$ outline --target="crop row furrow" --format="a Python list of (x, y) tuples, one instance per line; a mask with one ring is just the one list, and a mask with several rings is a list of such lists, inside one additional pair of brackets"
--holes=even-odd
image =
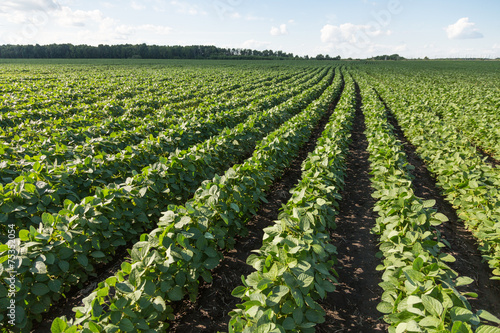
[[(194, 132), (190, 131), (182, 132), (183, 127), (164, 133), (159, 137), (138, 150), (128, 149), (121, 154), (108, 156), (103, 154), (86, 158), (73, 165), (67, 164), (60, 167), (50, 169), (48, 165), (38, 162), (33, 163), (33, 170), (15, 178), (12, 182), (0, 187), (0, 193), (3, 199), (0, 209), (0, 222), (6, 223), (0, 226), (5, 229), (5, 224), (15, 224), (19, 227), (27, 228), (31, 225), (37, 226), (41, 220), (41, 216), (44, 212), (55, 213), (62, 209), (66, 199), (76, 202), (87, 196), (92, 195), (95, 189), (110, 184), (118, 184), (131, 177), (141, 174), (143, 169), (149, 165), (157, 163), (166, 157), (161, 156), (170, 152), (182, 156), (186, 153), (175, 149), (184, 149), (205, 139), (209, 142), (212, 135), (216, 135), (229, 125), (233, 126), (244, 121), (251, 123), (265, 108), (279, 106), (284, 107), (291, 101), (285, 102), (289, 98), (296, 99), (297, 94), (303, 93), (303, 89), (311, 89), (321, 80), (325, 81), (326, 68), (322, 73), (298, 87), (262, 99), (251, 107), (234, 113), (222, 113), (204, 122), (200, 122), (198, 129)], [(197, 149), (206, 149), (203, 144)]]
[(242, 299), (243, 303), (230, 313), (229, 332), (315, 332), (314, 326), (324, 321), (325, 312), (316, 301), (335, 289), (336, 275), (333, 266), (336, 255), (336, 248), (331, 243), (328, 230), (334, 228), (345, 172), (351, 127), (354, 116), (355, 102), (354, 86), (351, 78), (346, 76), (343, 94), (322, 134), (315, 149), (302, 164), (302, 179), (292, 192), (292, 196), (273, 225), (265, 229), (262, 247), (247, 258), (247, 263), (257, 270), (244, 278), (244, 286), (237, 287), (232, 294)]
[[(99, 285), (98, 289), (85, 299), (83, 307), (76, 308), (76, 320), (72, 323), (84, 331), (115, 329), (146, 332), (164, 332), (168, 327), (168, 320), (174, 317), (171, 302), (180, 300), (188, 293), (192, 300), (196, 298), (200, 278), (208, 282), (212, 280), (210, 271), (218, 265), (222, 257), (221, 250), (233, 247), (235, 235), (244, 233), (245, 223), (260, 205), (264, 197), (264, 193), (292, 160), (308, 137), (341, 87), (341, 80), (338, 75), (336, 81), (320, 98), (260, 142), (253, 154), (245, 163), (233, 166), (222, 176), (217, 176), (211, 181), (205, 182), (196, 192), (195, 197), (183, 206), (173, 206), (163, 215), (157, 228), (148, 235), (141, 236), (141, 242), (136, 243), (131, 252), (131, 262), (127, 262), (122, 265), (122, 270)], [(67, 323), (62, 317), (54, 321), (53, 327), (66, 327)], [(70, 326), (69, 330), (76, 326)]]
[(447, 221), (447, 217), (432, 208), (435, 204), (435, 200), (423, 200), (414, 194), (411, 171), (413, 167), (409, 164), (401, 143), (394, 135), (394, 128), (389, 123), (385, 107), (367, 81), (360, 74), (357, 78), (363, 98), (363, 111), (365, 115), (366, 131), (370, 156), (372, 186), (375, 190), (373, 197), (377, 199), (374, 209), (378, 215), (375, 226), (372, 231), (380, 237), (380, 251), (383, 261), (376, 269), (383, 271), (382, 281), (379, 285), (385, 290), (377, 309), (384, 314), (384, 320), (390, 324), (389, 332), (485, 332), (494, 327), (480, 323), (482, 318), (500, 323), (500, 320), (483, 310), (473, 313), (466, 296), (476, 296), (472, 293), (460, 292), (457, 287), (473, 283), (471, 278), (460, 276), (445, 263), (455, 261), (454, 257), (441, 251), (447, 242), (441, 238), (437, 226)]
[[(36, 128), (25, 129), (21, 132), (23, 136), (16, 136), (14, 141), (4, 140), (2, 147), (4, 151), (3, 159), (21, 159), (27, 157), (46, 155), (49, 163), (53, 163), (56, 159), (60, 161), (67, 161), (79, 156), (84, 156), (100, 151), (110, 154), (119, 152), (128, 146), (138, 144), (151, 135), (155, 137), (164, 130), (177, 124), (191, 119), (195, 116), (199, 118), (225, 110), (235, 109), (247, 105), (255, 98), (265, 97), (267, 86), (272, 83), (273, 91), (279, 91), (281, 87), (293, 84), (296, 79), (288, 81), (289, 76), (284, 75), (280, 77), (270, 76), (267, 81), (254, 83), (248, 82), (238, 84), (236, 90), (226, 89), (224, 95), (217, 91), (212, 94), (201, 94), (202, 102), (197, 104), (196, 109), (187, 110), (176, 105), (158, 105), (142, 107), (128, 106), (122, 102), (118, 105), (105, 107), (119, 107), (134, 115), (134, 121), (126, 120), (123, 116), (106, 119), (91, 126), (68, 130), (66, 125), (62, 126), (59, 122), (57, 126), (50, 126), (52, 122), (39, 120), (39, 124), (44, 128), (44, 133)], [(79, 146), (77, 152), (73, 147)]]
[[(17, 136), (13, 142), (2, 142), (2, 159), (9, 162), (9, 169), (23, 170), (31, 164), (24, 164), (23, 161), (35, 163), (43, 154), (46, 163), (53, 164), (57, 161), (61, 164), (79, 158), (100, 153), (115, 154), (131, 146), (135, 149), (134, 145), (141, 145), (144, 141), (157, 138), (160, 133), (173, 129), (184, 123), (196, 123), (204, 119), (222, 112), (239, 108), (243, 108), (256, 99), (264, 97), (272, 92), (278, 93), (293, 84), (297, 84), (301, 81), (295, 79), (290, 82), (286, 80), (276, 79), (270, 93), (267, 85), (260, 84), (256, 85), (247, 84), (252, 88), (250, 92), (245, 89), (241, 93), (232, 95), (229, 99), (214, 95), (210, 98), (206, 98), (204, 103), (200, 105), (194, 110), (189, 110), (175, 108), (171, 109), (158, 110), (158, 108), (147, 108), (147, 115), (135, 115), (136, 120), (130, 128), (116, 128), (110, 131), (104, 128), (102, 122), (90, 128), (81, 127), (84, 135), (63, 128), (62, 132), (50, 127), (50, 122), (39, 120), (45, 129), (41, 134), (35, 129), (23, 129), (22, 133), (33, 133), (35, 140)], [(123, 117), (114, 117), (107, 121), (115, 127), (120, 126), (115, 120), (123, 120)], [(21, 165), (16, 165), (16, 161), (21, 161)], [(58, 121), (56, 128), (61, 127)], [(122, 107), (118, 105), (106, 107)]]
[(466, 137), (451, 124), (446, 121), (440, 119), (425, 106), (420, 104), (410, 93), (403, 94), (397, 90), (392, 91), (381, 85), (377, 85), (377, 89), (384, 99), (390, 106), (409, 141), (417, 147), (417, 152), (436, 178), (437, 184), (444, 193), (446, 200), (450, 202), (457, 211), (458, 216), (473, 233), (479, 243), (479, 249), (492, 270), (495, 279), (500, 279), (500, 168), (488, 164)]
[[(163, 209), (168, 205), (182, 203), (198, 187), (202, 180), (212, 178), (214, 174), (230, 166), (236, 160), (251, 150), (256, 141), (304, 108), (321, 95), (333, 78), (334, 71), (330, 69), (328, 74), (321, 82), (285, 103), (264, 112), (253, 115), (244, 123), (231, 130), (224, 130), (222, 134), (196, 146), (186, 151), (177, 152), (168, 159), (163, 158), (157, 163), (130, 178), (123, 185), (109, 185), (97, 191), (95, 196), (86, 198), (78, 205), (67, 200), (64, 204), (64, 209), (56, 214), (43, 213), (39, 228), (22, 229), (19, 233), (22, 243), (20, 251), (22, 257), (18, 261), (16, 269), (22, 282), (19, 301), (21, 305), (31, 304), (23, 323), (37, 318), (72, 284), (82, 281), (92, 272), (96, 263), (105, 262), (111, 257), (116, 247), (137, 239), (140, 233), (154, 227)], [(4, 245), (2, 254), (4, 259), (8, 249)], [(6, 266), (2, 274), (8, 274)]]

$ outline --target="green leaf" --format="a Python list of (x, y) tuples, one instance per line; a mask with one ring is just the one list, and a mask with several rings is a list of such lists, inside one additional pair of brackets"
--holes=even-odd
[(123, 318), (119, 324), (120, 331), (121, 330), (127, 332), (133, 332), (134, 330), (134, 326), (130, 319), (127, 318)]
[(269, 295), (266, 301), (269, 306), (274, 306), (278, 304), (281, 300), (290, 290), (288, 287), (284, 286), (275, 286), (272, 290), (270, 297)]
[[(292, 315), (294, 320), (297, 325), (300, 325), (302, 323), (303, 319), (303, 313), (301, 307), (299, 307), (294, 310)], [(292, 291), (293, 293), (293, 290)]]
[(296, 303), (298, 308), (302, 308), (304, 305), (303, 295), (302, 294), (299, 289), (291, 289), (291, 293)]
[(95, 258), (104, 258), (107, 256), (101, 251), (95, 251), (90, 254), (90, 255)]
[(467, 324), (459, 321), (455, 322), (454, 321), (451, 331), (451, 333), (473, 333), (472, 328), (471, 330), (470, 325)]
[(232, 204), (231, 202), (230, 207), (237, 212), (240, 212), (240, 210), (237, 204), (233, 203)]
[(92, 321), (89, 321), (88, 324), (90, 330), (95, 333), (100, 333), (102, 330), (102, 328), (97, 324)]
[(68, 272), (70, 267), (70, 264), (66, 261), (63, 260), (58, 263), (59, 268), (64, 272)]
[(78, 262), (79, 262), (81, 266), (82, 264), (82, 267), (87, 267), (89, 263), (88, 260), (87, 256), (83, 254), (79, 254), (77, 257)]
[(64, 319), (58, 318), (56, 318), (52, 323), (51, 328), (51, 332), (54, 333), (61, 333), (65, 332), (65, 331), (68, 326)]
[(127, 281), (128, 282), (124, 282), (116, 283), (115, 288), (119, 291), (126, 294), (129, 293), (133, 292), (134, 290), (133, 286)]
[(60, 280), (52, 280), (48, 282), (48, 286), (52, 292), (58, 293), (60, 290), (62, 286), (62, 284)]
[(304, 273), (302, 273), (298, 276), (297, 280), (301, 282), (301, 287), (305, 287), (306, 288), (313, 284), (314, 280), (314, 276), (308, 275)]
[(263, 290), (266, 289), (269, 284), (272, 283), (272, 280), (267, 278), (263, 278), (258, 282), (257, 287), (259, 290)]
[(59, 257), (61, 260), (65, 260), (73, 256), (74, 250), (70, 248), (66, 247), (64, 247), (59, 250)]
[(311, 322), (316, 323), (320, 323), (324, 322), (324, 317), (320, 315), (318, 311), (310, 309), (309, 308), (306, 312), (306, 318)]
[(443, 222), (447, 222), (449, 220), (444, 214), (440, 213), (437, 213), (433, 216), (437, 219)]
[(19, 231), (19, 236), (20, 240), (24, 242), (29, 241), (29, 230), (23, 229)]
[(461, 286), (470, 284), (474, 282), (474, 280), (472, 278), (464, 276), (463, 276), (456, 278), (456, 286)]
[(128, 262), (123, 262), (121, 265), (121, 267), (122, 271), (126, 274), (130, 274), (130, 273), (132, 270), (132, 265)]
[(441, 317), (444, 309), (441, 303), (436, 299), (428, 295), (422, 295), (422, 302), (426, 310), (433, 315), (438, 316), (436, 317)]
[(283, 324), (282, 325), (285, 330), (290, 330), (290, 331), (295, 329), (295, 322), (292, 317), (287, 317), (283, 322)]
[(500, 324), (500, 319), (492, 314), (485, 310), (479, 310), (477, 313), (477, 315), (481, 318), (495, 323)]
[(456, 258), (455, 257), (451, 255), (446, 253), (443, 253), (439, 255), (439, 259), (444, 262), (455, 262), (456, 260)]
[(155, 283), (149, 280), (147, 280), (144, 286), (144, 292), (148, 295), (153, 296), (156, 291), (156, 287)]
[(182, 288), (180, 286), (176, 286), (166, 294), (168, 294), (168, 296), (169, 300), (174, 301), (181, 301), (184, 295), (183, 294)]
[(437, 318), (433, 316), (428, 316), (421, 320), (420, 319), (419, 325), (425, 327), (429, 327), (438, 328), (441, 323), (441, 321)]
[(31, 292), (34, 294), (38, 296), (42, 296), (50, 292), (50, 291), (49, 287), (45, 284), (41, 283), (35, 283), (31, 288)]
[(481, 325), (476, 329), (475, 333), (500, 333), (500, 328), (488, 325)]
[(393, 312), (393, 305), (387, 302), (382, 302), (377, 305), (377, 310), (382, 313), (387, 314), (388, 314)]
[(436, 200), (432, 199), (428, 200), (426, 200), (422, 203), (424, 208), (429, 208), (433, 207), (436, 203)]
[(47, 213), (43, 213), (42, 216), (42, 223), (45, 225), (52, 225), (54, 222), (54, 218), (51, 214)]
[(238, 286), (232, 291), (231, 295), (238, 298), (242, 298), (245, 293), (247, 289), (246, 287), (242, 286)]
[(453, 307), (450, 311), (450, 315), (452, 320), (454, 321), (458, 321), (467, 322), (473, 317), (473, 312), (465, 308), (459, 307)]

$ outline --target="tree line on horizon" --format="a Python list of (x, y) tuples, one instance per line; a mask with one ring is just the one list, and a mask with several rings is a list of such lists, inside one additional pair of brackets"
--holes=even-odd
[(60, 44), (38, 45), (0, 45), (0, 58), (46, 59), (56, 59), (89, 58), (106, 59), (249, 59), (263, 59), (268, 60), (283, 59), (307, 59), (330, 60), (340, 60), (340, 56), (334, 57), (326, 56), (319, 54), (318, 56), (309, 58), (308, 56), (302, 57), (281, 51), (264, 50), (264, 51), (236, 48), (221, 48), (214, 46), (195, 45), (191, 46), (164, 46), (140, 44), (100, 45), (96, 46), (86, 45)]

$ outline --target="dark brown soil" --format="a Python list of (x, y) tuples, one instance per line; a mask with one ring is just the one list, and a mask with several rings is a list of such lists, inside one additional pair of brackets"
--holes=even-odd
[(277, 219), (280, 208), (288, 201), (291, 196), (290, 190), (299, 182), (302, 173), (301, 165), (309, 153), (314, 150), (317, 140), (321, 135), (328, 120), (336, 105), (338, 98), (330, 107), (327, 113), (319, 122), (308, 141), (302, 148), (296, 158), (286, 170), (281, 178), (272, 187), (268, 192), (266, 198), (268, 203), (262, 204), (257, 214), (248, 222), (247, 227), (249, 232), (246, 236), (237, 239), (234, 249), (224, 254), (224, 258), (221, 263), (212, 273), (214, 279), (212, 283), (202, 285), (196, 302), (192, 303), (187, 300), (178, 305), (176, 310), (178, 314), (173, 322), (169, 332), (179, 332), (186, 333), (227, 331), (230, 318), (228, 313), (234, 309), (241, 300), (232, 296), (231, 292), (237, 287), (242, 285), (241, 276), (246, 276), (255, 270), (245, 262), (252, 250), (261, 248), (264, 228), (270, 225)]
[(385, 105), (390, 115), (389, 120), (394, 127), (397, 137), (404, 145), (404, 149), (409, 161), (415, 168), (412, 173), (415, 177), (413, 184), (415, 194), (419, 197), (425, 200), (433, 199), (436, 200), (436, 209), (448, 217), (449, 221), (442, 224), (438, 229), (442, 237), (450, 243), (451, 248), (444, 248), (442, 251), (453, 255), (457, 261), (448, 265), (461, 276), (467, 276), (474, 279), (474, 283), (459, 289), (463, 290), (478, 293), (478, 298), (468, 298), (474, 311), (482, 309), (486, 310), (495, 315), (500, 317), (500, 281), (496, 280), (490, 280), (491, 271), (486, 263), (482, 262), (482, 257), (478, 249), (475, 238), (470, 231), (466, 230), (462, 221), (458, 218), (455, 210), (449, 202), (445, 200), (437, 186), (435, 181), (424, 163), (417, 154), (415, 146), (408, 142), (396, 120), (392, 115), (390, 109)]
[(491, 154), (482, 149), (479, 145), (475, 145), (477, 151), (485, 160), (485, 161), (493, 166), (498, 166), (500, 165), (500, 161), (498, 160)]
[(370, 164), (368, 160), (369, 154), (367, 150), (368, 143), (364, 133), (365, 127), (363, 114), (361, 110), (362, 103), (359, 89), (356, 84), (357, 96), (356, 114), (353, 125), (352, 136), (347, 164), (347, 173), (345, 177), (345, 187), (341, 194), (340, 210), (336, 220), (337, 229), (331, 233), (332, 243), (337, 247), (338, 255), (338, 263), (335, 267), (339, 275), (336, 290), (328, 295), (326, 299), (321, 303), (327, 314), (325, 322), (317, 326), (317, 332), (387, 332), (387, 325), (380, 319), (382, 315), (376, 309), (383, 291), (378, 285), (381, 280), (381, 273), (376, 271), (376, 267), (380, 262), (376, 255), (378, 251), (376, 236), (370, 233), (371, 228), (375, 226), (375, 216), (372, 210), (375, 200), (371, 197), (372, 191), (370, 180)]

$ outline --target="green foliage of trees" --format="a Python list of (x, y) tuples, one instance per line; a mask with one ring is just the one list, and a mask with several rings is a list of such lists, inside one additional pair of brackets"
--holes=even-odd
[(99, 44), (98, 46), (66, 44), (34, 45), (0, 45), (0, 58), (33, 58), (37, 59), (48, 58), (62, 59), (63, 58), (79, 58), (118, 59), (230, 59), (266, 59), (270, 60), (277, 59), (294, 59), (294, 54), (281, 51), (266, 50), (262, 51), (248, 49), (232, 48), (221, 48), (214, 46), (195, 45), (191, 46), (178, 46), (180, 45), (171, 46), (147, 45), (143, 43), (135, 45), (130, 44), (112, 45), (107, 45)]

